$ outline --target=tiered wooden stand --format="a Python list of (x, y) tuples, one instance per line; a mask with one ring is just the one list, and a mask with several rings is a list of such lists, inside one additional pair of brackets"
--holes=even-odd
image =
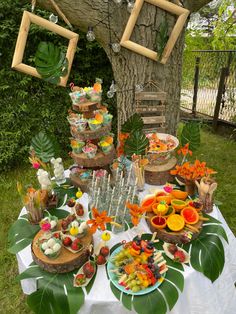
[(39, 231), (34, 238), (31, 246), (32, 256), (34, 261), (43, 269), (48, 272), (53, 273), (64, 273), (69, 272), (81, 267), (89, 258), (89, 247), (93, 242), (92, 234), (88, 231), (86, 235), (81, 239), (81, 243), (85, 246), (83, 250), (77, 253), (73, 253), (68, 250), (64, 247), (62, 247), (62, 250), (59, 256), (55, 259), (51, 259), (44, 255), (39, 246), (38, 243), (39, 238), (43, 236), (43, 231)]
[[(116, 155), (115, 148), (114, 148), (107, 154), (105, 154), (98, 148), (97, 152), (94, 158), (88, 158), (85, 153), (77, 154), (72, 151), (71, 156), (79, 167), (83, 167), (83, 169), (90, 169), (95, 170), (103, 168), (109, 171), (109, 166), (114, 159)], [(71, 128), (71, 133), (74, 138), (79, 139), (83, 141), (87, 141), (88, 140), (97, 145), (101, 137), (108, 135), (111, 129), (111, 123), (102, 127), (97, 130), (92, 130), (88, 129), (83, 131), (79, 131), (72, 127)], [(82, 113), (85, 118), (89, 118), (93, 117), (93, 111), (103, 108), (99, 103), (91, 102), (87, 102), (81, 104), (73, 105), (73, 109)], [(81, 180), (78, 175), (74, 174), (70, 174), (70, 178), (74, 186), (80, 187), (83, 192), (87, 192), (88, 180)]]

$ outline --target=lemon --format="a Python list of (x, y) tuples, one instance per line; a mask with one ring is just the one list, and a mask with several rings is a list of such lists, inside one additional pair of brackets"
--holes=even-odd
[(79, 188), (76, 194), (77, 199), (78, 198), (82, 197), (83, 193)]
[(111, 237), (110, 233), (106, 231), (102, 233), (104, 234), (101, 235), (102, 240), (105, 241), (109, 241)]

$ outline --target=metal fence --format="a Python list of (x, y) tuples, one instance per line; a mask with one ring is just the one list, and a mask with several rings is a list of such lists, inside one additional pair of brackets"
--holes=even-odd
[(199, 113), (212, 117), (216, 124), (218, 119), (221, 119), (230, 122), (236, 123), (236, 50), (234, 51), (198, 51), (186, 52), (184, 57), (183, 72), (183, 78), (181, 96), (181, 107), (190, 110), (195, 115)]

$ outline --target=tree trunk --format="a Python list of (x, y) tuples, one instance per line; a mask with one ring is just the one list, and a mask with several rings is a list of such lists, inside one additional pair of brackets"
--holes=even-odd
[[(111, 0), (85, 0), (81, 1), (61, 0), (57, 0), (58, 5), (69, 20), (71, 24), (77, 26), (83, 31), (87, 31), (88, 26), (95, 26), (94, 31), (98, 42), (102, 45), (108, 56), (112, 65), (115, 80), (118, 87), (117, 97), (118, 123), (118, 131), (121, 125), (134, 111), (134, 90), (136, 84), (142, 84), (151, 80), (156, 81), (163, 90), (167, 92), (166, 112), (167, 130), (168, 133), (175, 134), (179, 116), (179, 112), (181, 85), (182, 60), (184, 44), (184, 30), (182, 33), (175, 46), (167, 63), (163, 65), (124, 48), (117, 54), (110, 48), (110, 43), (119, 42), (123, 33), (129, 17), (125, 3), (120, 8)], [(141, 11), (132, 35), (131, 40), (155, 51), (156, 34), (159, 28), (161, 22), (167, 19), (169, 32), (169, 35), (176, 21), (176, 17), (162, 10), (155, 6), (145, 3)], [(54, 11), (51, 6), (49, 0), (46, 1), (38, 0), (38, 3), (49, 10)], [(207, 0), (202, 0), (198, 1), (192, 0), (194, 5), (201, 3), (206, 4)], [(192, 1), (188, 0), (187, 3), (189, 8)], [(110, 17), (107, 16), (110, 11)]]

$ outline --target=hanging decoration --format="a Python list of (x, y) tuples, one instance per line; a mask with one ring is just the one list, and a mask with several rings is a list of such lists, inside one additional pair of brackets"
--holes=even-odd
[[(183, 28), (190, 11), (175, 4), (169, 2), (165, 0), (136, 0), (134, 6), (120, 42), (121, 46), (122, 46), (130, 50), (142, 55), (155, 61), (159, 61), (163, 64), (166, 63), (170, 55)], [(166, 43), (165, 47), (162, 47), (163, 52), (160, 56), (157, 52), (147, 48), (130, 40), (132, 34), (136, 23), (145, 2), (153, 5), (172, 14), (177, 16), (177, 20), (175, 25), (171, 33), (167, 42)], [(166, 41), (166, 35), (165, 38)]]
[(24, 11), (20, 28), (17, 40), (16, 45), (12, 63), (12, 68), (16, 70), (35, 77), (42, 78), (42, 75), (38, 72), (36, 68), (30, 66), (23, 63), (23, 58), (27, 40), (28, 35), (31, 23), (35, 24), (68, 39), (69, 39), (69, 44), (67, 49), (66, 56), (65, 56), (68, 61), (67, 74), (60, 78), (58, 85), (66, 87), (67, 82), (70, 72), (77, 44), (79, 37), (79, 35), (73, 32), (66, 29), (38, 16), (26, 11)]
[(89, 26), (88, 29), (88, 31), (86, 35), (87, 40), (90, 42), (94, 41), (96, 37), (95, 38), (95, 34), (93, 30), (93, 27)]
[(49, 17), (49, 21), (53, 23), (57, 24), (58, 20), (58, 16), (53, 14), (53, 12)]

